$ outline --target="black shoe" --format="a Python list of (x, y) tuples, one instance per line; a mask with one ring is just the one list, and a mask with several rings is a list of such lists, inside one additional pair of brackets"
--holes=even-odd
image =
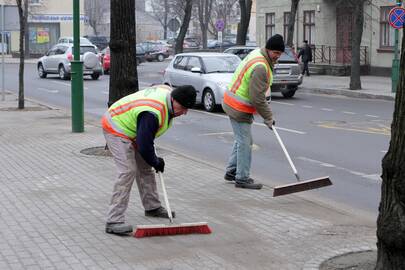
[(107, 223), (106, 226), (106, 230), (105, 228), (106, 233), (112, 234), (116, 234), (121, 235), (132, 233), (133, 230), (132, 226), (124, 223)]
[(228, 181), (235, 181), (235, 173), (231, 172), (226, 172), (225, 176), (224, 174), (224, 179)]
[(238, 188), (254, 189), (258, 189), (258, 190), (262, 188), (263, 186), (262, 184), (258, 183), (254, 183), (254, 180), (250, 178), (246, 180), (235, 180), (235, 187)]
[[(164, 207), (160, 206), (161, 207), (151, 210), (149, 210), (145, 211), (145, 216), (153, 217), (168, 218), (169, 218), (167, 210)], [(175, 213), (176, 212), (172, 211), (172, 217), (175, 218)]]

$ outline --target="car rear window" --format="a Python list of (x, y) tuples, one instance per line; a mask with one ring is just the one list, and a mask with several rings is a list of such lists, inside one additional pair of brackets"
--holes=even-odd
[(217, 56), (213, 57), (203, 57), (203, 60), (207, 74), (208, 73), (222, 72), (227, 73), (234, 72), (238, 66), (241, 60), (238, 57), (234, 56)]
[(282, 54), (281, 55), (278, 61), (278, 62), (291, 63), (297, 63), (297, 61), (294, 53), (292, 49), (288, 47), (286, 47), (285, 50), (286, 51)]
[[(91, 52), (95, 54), (97, 54), (97, 52), (94, 46), (80, 46), (80, 55), (82, 55), (87, 52)], [(74, 52), (74, 47), (71, 48), (72, 52)]]

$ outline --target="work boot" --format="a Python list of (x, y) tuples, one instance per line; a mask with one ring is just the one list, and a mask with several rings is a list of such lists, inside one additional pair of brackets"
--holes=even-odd
[[(152, 210), (145, 210), (145, 216), (153, 217), (168, 218), (169, 218), (167, 210), (163, 207), (161, 206), (157, 208)], [(172, 217), (175, 218), (175, 213), (176, 212), (172, 211)]]
[(123, 223), (107, 223), (106, 226), (106, 230), (105, 228), (106, 233), (112, 234), (116, 234), (121, 235), (132, 233), (133, 229), (131, 225)]
[(255, 189), (260, 189), (264, 186), (262, 184), (258, 183), (254, 183), (254, 180), (251, 178), (246, 179), (248, 180), (240, 180), (236, 179), (235, 182), (235, 187), (238, 188)]
[(225, 176), (224, 174), (224, 179), (228, 181), (235, 181), (235, 172), (226, 172)]

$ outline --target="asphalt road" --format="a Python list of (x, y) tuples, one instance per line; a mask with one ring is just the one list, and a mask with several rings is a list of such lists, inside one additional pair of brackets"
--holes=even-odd
[[(355, 210), (362, 210), (373, 216), (377, 215), (380, 191), (381, 160), (388, 148), (390, 127), (394, 103), (390, 101), (359, 99), (335, 96), (306, 94), (298, 92), (293, 99), (284, 99), (278, 94), (274, 94), (271, 105), (279, 132), (287, 147), (303, 180), (329, 175), (334, 184), (334, 186), (305, 193), (309, 196), (316, 197), (346, 206)], [(224, 167), (232, 146), (233, 139), (229, 119), (222, 113), (207, 113), (198, 108), (189, 112), (187, 116), (176, 119), (174, 126), (169, 132), (157, 140), (159, 144), (208, 162), (217, 167)], [(256, 119), (253, 129), (254, 143), (254, 150), (252, 166), (252, 176), (267, 185), (284, 184), (296, 181), (288, 163), (272, 132), (263, 125), (261, 119)], [(56, 75), (41, 80), (37, 75), (35, 64), (27, 64), (25, 76), (25, 96), (33, 98), (59, 107), (70, 108), (70, 81), (59, 80)], [(100, 116), (105, 110), (108, 98), (109, 75), (105, 75), (96, 81), (86, 78), (84, 82), (85, 104), (85, 113)], [(153, 83), (161, 83), (162, 73), (168, 61), (161, 63), (143, 63), (137, 68), (141, 89)], [(6, 64), (6, 89), (17, 93), (18, 85), (18, 64)]]

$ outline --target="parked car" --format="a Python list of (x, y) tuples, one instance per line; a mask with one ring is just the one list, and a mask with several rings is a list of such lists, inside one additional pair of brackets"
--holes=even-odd
[[(107, 47), (101, 52), (102, 56), (102, 63), (103, 69), (105, 74), (108, 74), (110, 70), (110, 60), (111, 58), (110, 53), (110, 49), (111, 48)], [(136, 46), (136, 64), (138, 65), (141, 63), (145, 62), (145, 53), (142, 47), (140, 46)]]
[[(38, 60), (37, 64), (37, 68), (38, 74), (40, 78), (46, 78), (48, 74), (58, 74), (60, 78), (66, 80), (70, 78), (71, 74), (71, 62), (73, 59), (73, 44), (65, 43), (61, 43), (55, 45), (49, 49), (45, 55)], [(102, 73), (103, 72), (101, 63), (99, 58), (97, 54), (97, 49), (95, 45), (89, 44), (80, 44), (80, 60), (83, 61), (83, 75), (88, 75), (92, 77), (92, 79), (97, 80)]]
[(175, 87), (181, 85), (193, 85), (197, 91), (197, 103), (201, 103), (206, 111), (214, 111), (222, 102), (224, 93), (227, 89), (228, 85), (231, 81), (234, 72), (241, 61), (237, 56), (230, 54), (203, 52), (199, 52), (197, 53), (182, 53), (176, 55), (165, 70), (163, 80), (164, 84), (173, 86)]
[[(69, 37), (61, 37), (59, 38), (57, 43), (62, 43), (73, 44), (73, 37), (71, 36), (67, 36)], [(80, 37), (80, 44), (83, 44), (94, 45), (91, 41), (84, 37)]]
[(109, 42), (109, 38), (106, 36), (99, 36), (85, 35), (84, 37), (86, 38), (92, 43), (97, 46), (99, 50), (103, 50), (104, 49), (108, 46)]
[[(275, 65), (273, 73), (273, 84), (271, 87), (271, 92), (281, 92), (285, 98), (289, 98), (293, 97), (295, 93), (298, 90), (298, 86), (302, 84), (303, 80), (302, 72), (297, 56), (292, 48), (286, 46), (285, 51), (280, 57), (277, 64)], [(259, 48), (254, 46), (236, 46), (228, 49), (223, 52), (228, 53), (234, 54), (238, 56), (243, 59), (252, 51)]]
[(148, 61), (157, 61), (161, 62), (165, 60), (164, 59), (168, 58), (170, 54), (169, 50), (170, 49), (162, 44), (154, 42), (143, 42), (138, 44), (140, 46), (144, 49), (145, 53), (145, 59)]
[(235, 46), (235, 42), (234, 44), (233, 42), (228, 40), (224, 40), (221, 42), (220, 42), (217, 40), (209, 40), (207, 46), (207, 48), (212, 49), (226, 49), (230, 47)]

